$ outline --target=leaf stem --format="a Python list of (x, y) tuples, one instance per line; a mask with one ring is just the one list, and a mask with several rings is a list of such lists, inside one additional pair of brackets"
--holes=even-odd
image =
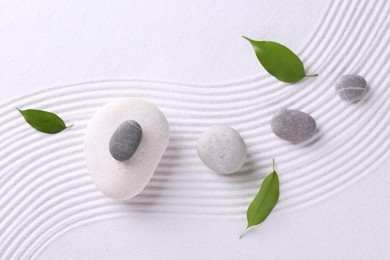
[(254, 42), (255, 41), (245, 36), (242, 36), (242, 37), (250, 42)]
[(66, 128), (70, 128), (74, 126), (74, 124), (73, 124), (66, 126)]
[(310, 75), (305, 75), (305, 77), (316, 77), (319, 75), (317, 74), (308, 74)]
[(239, 239), (241, 239), (248, 229), (248, 227), (246, 227), (243, 231), (239, 237)]
[(272, 166), (274, 172), (275, 170), (275, 160), (273, 157), (272, 162)]

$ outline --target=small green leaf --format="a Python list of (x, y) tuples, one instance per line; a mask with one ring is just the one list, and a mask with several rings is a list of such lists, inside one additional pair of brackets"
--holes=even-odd
[(263, 222), (268, 216), (271, 212), (275, 206), (279, 198), (279, 179), (277, 174), (274, 168), (274, 159), (273, 161), (273, 172), (268, 175), (264, 180), (259, 191), (249, 206), (247, 212), (247, 226), (243, 233), (240, 237), (241, 238), (245, 231), (250, 228)]
[(28, 124), (30, 124), (32, 127), (41, 132), (49, 134), (53, 134), (58, 133), (69, 127), (73, 126), (72, 125), (68, 126), (66, 126), (63, 120), (55, 114), (50, 112), (40, 110), (30, 109), (26, 110), (22, 110), (18, 109), (18, 110), (24, 118)]
[(279, 80), (284, 82), (291, 83), (295, 83), (299, 81), (306, 76), (309, 77), (317, 76), (317, 74), (311, 75), (306, 75), (304, 67), (302, 62), (296, 54), (295, 54), (289, 49), (287, 47), (276, 42), (268, 41), (255, 41), (244, 36), (243, 38), (247, 39), (252, 45), (259, 61), (262, 65), (268, 72)]

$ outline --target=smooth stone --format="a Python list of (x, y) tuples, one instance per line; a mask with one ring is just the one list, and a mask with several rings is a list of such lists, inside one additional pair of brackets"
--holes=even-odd
[(197, 144), (197, 153), (204, 164), (217, 173), (222, 174), (230, 174), (239, 170), (245, 163), (247, 156), (247, 150), (245, 142), (239, 134), (232, 128), (228, 126), (214, 126), (207, 129), (199, 138)]
[[(169, 126), (166, 118), (162, 112), (154, 105), (144, 100), (135, 98), (126, 98), (117, 100), (110, 102), (99, 109), (90, 120), (85, 133), (84, 142), (84, 151), (87, 168), (90, 175), (93, 181), (99, 189), (108, 196), (115, 199), (124, 200), (130, 199), (138, 194), (146, 187), (155, 171), (167, 147), (169, 140)], [(142, 138), (137, 150), (129, 160), (125, 161), (117, 161), (110, 153), (108, 148), (111, 137), (120, 124), (130, 119), (136, 121), (142, 126)]]
[(119, 125), (119, 127), (115, 131), (112, 136), (109, 143), (109, 148), (110, 152), (114, 159), (121, 161), (125, 161), (131, 158), (137, 149), (141, 141), (142, 137), (142, 129), (140, 125), (136, 121), (132, 120), (128, 120)]
[(368, 88), (366, 80), (362, 77), (358, 75), (343, 75), (337, 80), (335, 84), (336, 92), (342, 99), (348, 102), (356, 102), (362, 99), (366, 93)]
[(273, 117), (271, 121), (271, 128), (274, 134), (283, 139), (295, 144), (301, 143), (311, 138), (315, 134), (316, 128), (316, 123), (314, 119), (310, 115), (298, 110), (291, 110), (283, 108), (278, 111)]

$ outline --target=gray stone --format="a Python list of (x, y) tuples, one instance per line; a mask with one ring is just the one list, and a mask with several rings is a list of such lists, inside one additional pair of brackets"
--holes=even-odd
[(204, 164), (217, 173), (222, 174), (229, 174), (238, 171), (242, 167), (246, 160), (247, 156), (247, 149), (244, 141), (240, 135), (235, 130), (228, 126), (213, 126), (206, 130), (199, 138), (197, 144), (197, 151), (200, 158)]
[(358, 75), (343, 75), (337, 80), (335, 84), (336, 92), (342, 99), (348, 102), (356, 102), (362, 99), (368, 89), (366, 80), (362, 77)]
[(283, 108), (278, 111), (273, 117), (271, 121), (271, 128), (274, 134), (281, 138), (290, 142), (296, 144), (303, 142), (311, 138), (315, 134), (316, 128), (316, 123), (314, 119), (310, 115), (305, 113), (298, 110), (291, 110)]
[(131, 158), (137, 149), (141, 141), (142, 137), (142, 128), (137, 122), (133, 120), (129, 120), (124, 122), (116, 129), (111, 138), (109, 144), (109, 148), (110, 152), (114, 159), (121, 161), (125, 161)]

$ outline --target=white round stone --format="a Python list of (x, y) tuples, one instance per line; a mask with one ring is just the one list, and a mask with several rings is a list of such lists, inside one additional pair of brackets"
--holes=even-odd
[[(115, 199), (124, 200), (132, 198), (141, 192), (149, 182), (158, 165), (167, 147), (169, 139), (169, 126), (166, 118), (162, 112), (154, 105), (144, 100), (133, 98), (127, 98), (114, 101), (107, 104), (100, 108), (93, 116), (89, 122), (85, 133), (84, 146), (85, 159), (89, 173), (97, 187), (105, 194)], [(137, 149), (130, 159), (125, 161), (118, 161), (110, 154), (109, 145), (110, 140), (114, 132), (123, 122), (128, 120), (133, 120), (139, 123), (142, 128), (142, 139)]]
[(235, 130), (228, 126), (213, 126), (206, 130), (199, 138), (197, 144), (197, 151), (200, 158), (204, 164), (217, 173), (222, 174), (230, 174), (239, 170), (245, 163), (247, 156), (247, 150), (245, 142), (239, 134)]

